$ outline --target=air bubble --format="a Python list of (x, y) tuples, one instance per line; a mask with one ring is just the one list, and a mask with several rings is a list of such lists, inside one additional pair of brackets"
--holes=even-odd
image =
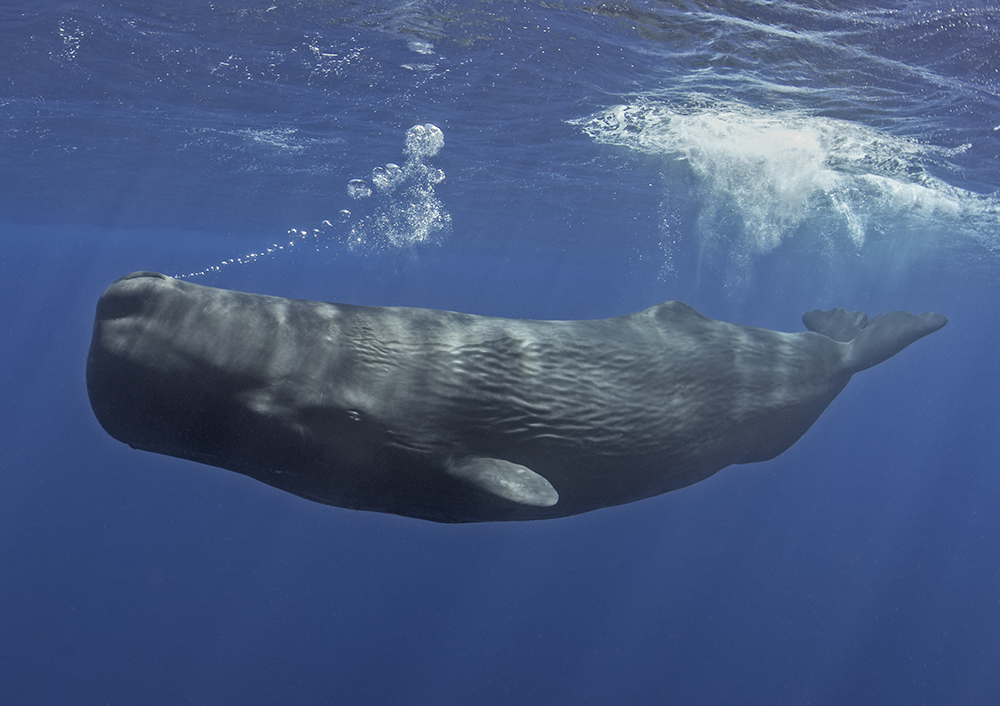
[(348, 195), (354, 199), (359, 199), (371, 196), (372, 192), (371, 188), (361, 179), (352, 179), (347, 186)]
[(432, 124), (412, 126), (406, 133), (404, 148), (404, 153), (412, 158), (419, 159), (436, 155), (444, 145), (443, 133), (438, 127)]
[(396, 164), (390, 163), (382, 167), (377, 167), (373, 169), (371, 177), (374, 186), (381, 192), (386, 193), (392, 191), (400, 181), (403, 175), (402, 169)]

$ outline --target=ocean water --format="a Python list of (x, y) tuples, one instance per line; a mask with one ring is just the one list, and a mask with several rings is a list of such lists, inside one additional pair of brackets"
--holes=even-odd
[[(995, 354), (1000, 341), (1000, 9), (939, 2), (429, 2), (157, 3), (80, 1), (71, 3), (0, 2), (0, 396), (0, 702), (7, 704), (621, 704), (991, 704), (1000, 699), (1000, 478), (1000, 377)], [(96, 299), (111, 280), (134, 270), (155, 270), (204, 284), (291, 297), (364, 304), (420, 306), (520, 318), (563, 319), (615, 316), (679, 298), (711, 318), (800, 332), (802, 311), (840, 306), (876, 314), (897, 309), (946, 313), (950, 325), (854, 380), (799, 443), (772, 462), (728, 468), (704, 482), (656, 498), (561, 520), (453, 526), (318, 505), (222, 470), (132, 450), (105, 435), (89, 409), (83, 373)]]

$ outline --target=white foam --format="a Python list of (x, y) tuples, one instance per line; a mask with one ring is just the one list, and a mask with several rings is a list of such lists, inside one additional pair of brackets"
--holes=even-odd
[[(211, 127), (195, 128), (186, 131), (190, 138), (180, 149), (196, 151), (232, 169), (249, 172), (256, 172), (265, 169), (275, 172), (294, 173), (316, 173), (325, 171), (327, 167), (321, 167), (295, 159), (308, 154), (310, 150), (344, 143), (344, 138), (335, 134), (321, 136), (311, 135), (293, 127), (279, 126), (224, 129)], [(282, 158), (275, 161), (272, 157)]]
[(897, 234), (918, 223), (924, 233), (935, 228), (952, 237), (957, 230), (993, 251), (1000, 249), (996, 237), (1000, 200), (957, 188), (929, 174), (924, 165), (943, 163), (969, 146), (953, 150), (887, 134), (864, 125), (792, 111), (766, 111), (735, 103), (712, 103), (683, 108), (650, 99), (639, 99), (628, 105), (618, 105), (573, 123), (598, 142), (671, 158), (672, 164), (685, 163), (692, 176), (698, 202), (698, 236), (718, 244), (719, 233), (731, 234), (730, 250), (744, 263), (798, 234), (822, 231), (823, 237), (842, 237), (859, 249), (873, 233), (885, 233), (890, 222)]
[(428, 41), (420, 39), (413, 39), (408, 42), (408, 48), (414, 52), (423, 55), (428, 55), (434, 53), (434, 45)]
[(280, 151), (291, 152), (300, 152), (305, 149), (305, 145), (297, 130), (293, 128), (283, 127), (275, 127), (264, 129), (241, 129), (229, 134), (238, 134), (256, 143), (270, 147)]

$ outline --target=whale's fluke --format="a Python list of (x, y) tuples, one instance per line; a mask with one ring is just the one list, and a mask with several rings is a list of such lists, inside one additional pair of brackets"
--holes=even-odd
[(825, 335), (836, 341), (851, 344), (846, 364), (853, 373), (872, 367), (886, 360), (921, 338), (942, 328), (947, 322), (947, 317), (929, 311), (917, 316), (904, 311), (895, 311), (870, 319), (861, 311), (847, 312), (841, 307), (827, 311), (815, 310), (803, 314), (803, 322), (808, 330)]

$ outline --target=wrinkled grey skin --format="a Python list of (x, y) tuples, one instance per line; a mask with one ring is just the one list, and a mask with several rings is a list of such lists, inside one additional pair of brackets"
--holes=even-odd
[(227, 468), (320, 503), (447, 522), (543, 519), (570, 515), (642, 499), (693, 484), (729, 465), (769, 460), (792, 446), (858, 371), (876, 364), (947, 323), (943, 315), (896, 312), (872, 319), (840, 309), (804, 315), (809, 332), (790, 334), (712, 321), (680, 302), (666, 302), (628, 316), (590, 321), (536, 321), (501, 319), (425, 309), (364, 307), (285, 299), (206, 287), (152, 273), (134, 273), (113, 283), (100, 298), (87, 366), (88, 391), (94, 412), (107, 433), (133, 447)]

